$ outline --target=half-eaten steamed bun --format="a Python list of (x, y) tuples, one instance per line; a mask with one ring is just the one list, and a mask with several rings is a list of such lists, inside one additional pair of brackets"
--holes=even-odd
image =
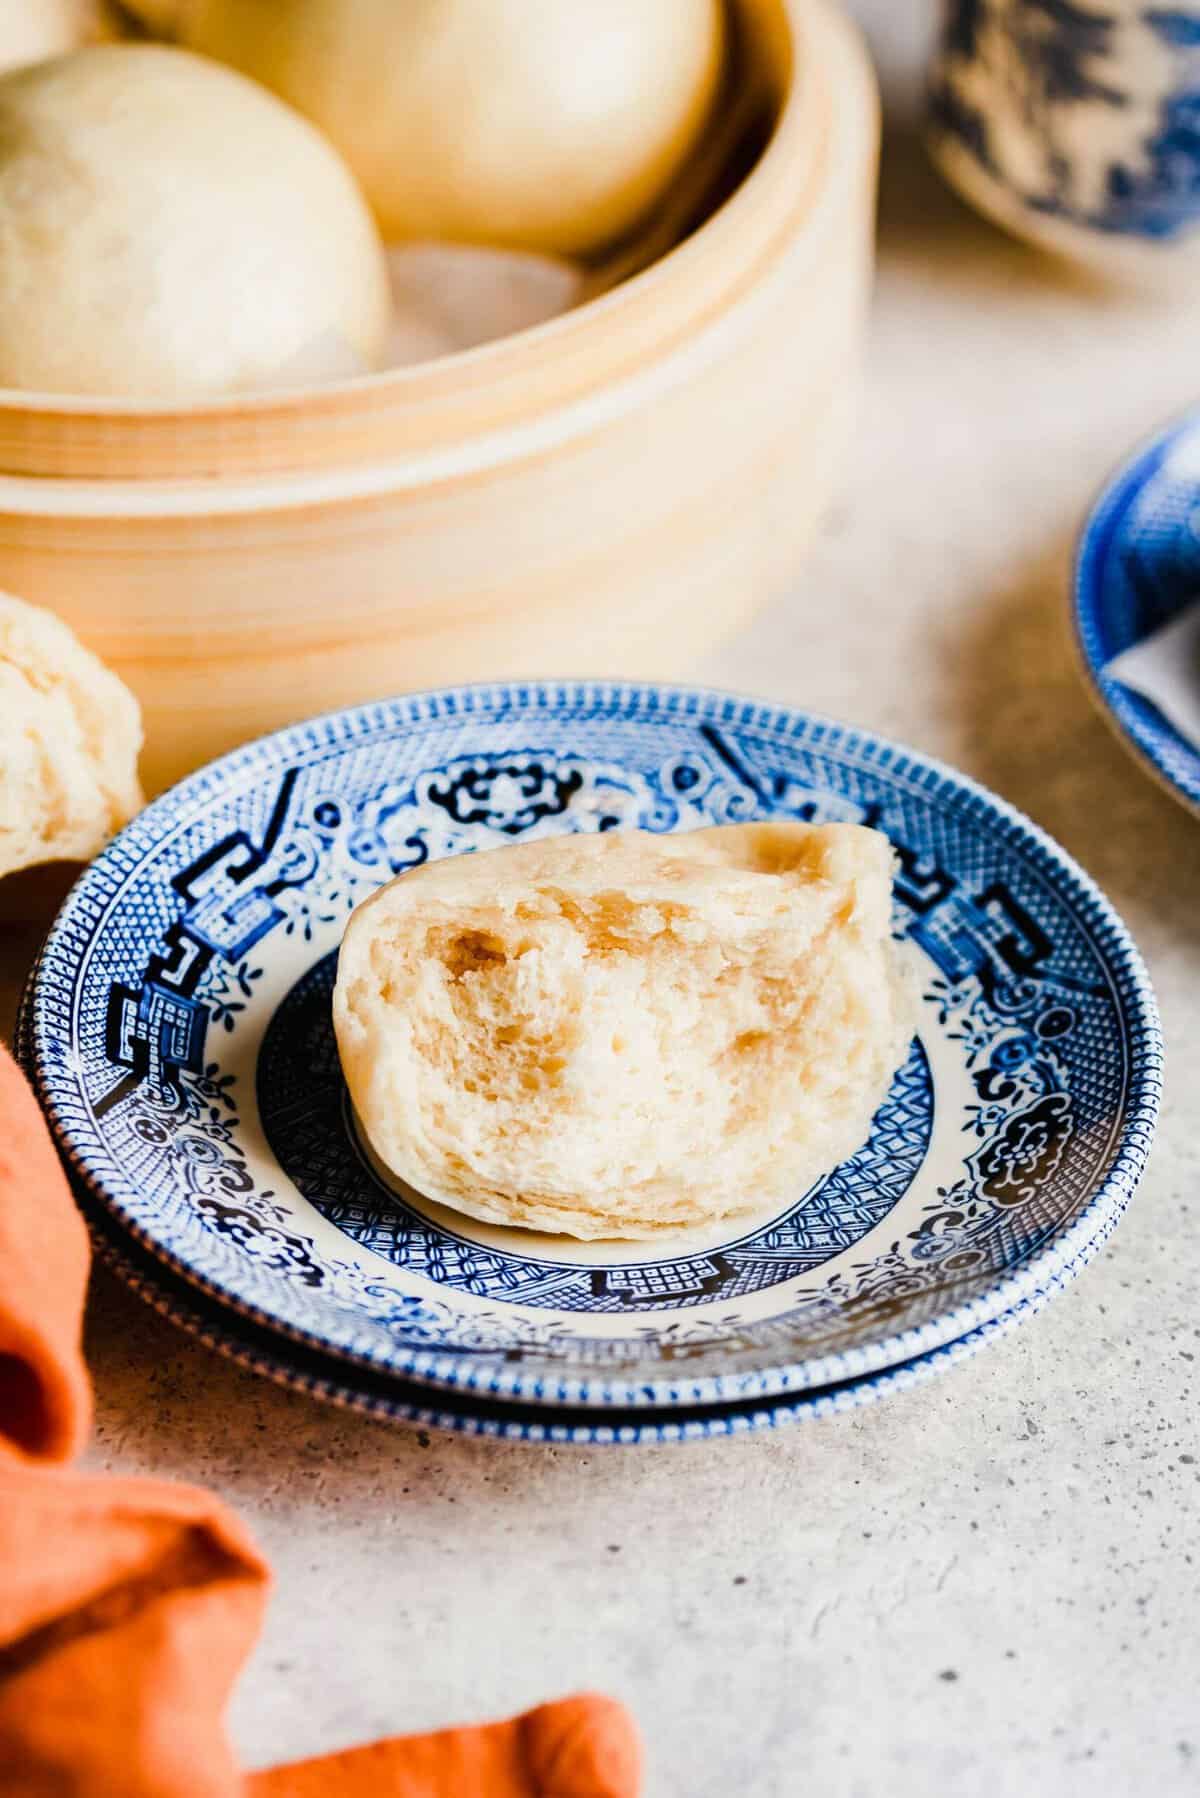
[(787, 1202), (861, 1146), (910, 1040), (915, 1018), (890, 935), (892, 852), (884, 835), (858, 826), (778, 823), (718, 827), (675, 836), (635, 832), (571, 836), (457, 857), (404, 874), (359, 905), (345, 932), (333, 1000), (341, 1063), (361, 1125), (381, 1163), (419, 1192), (479, 1219), (587, 1238), (638, 1237), (760, 1212)]
[(142, 731), (138, 702), (119, 679), (96, 658), (55, 614), (0, 592), (0, 876), (47, 861), (89, 861), (144, 803), (136, 774)]

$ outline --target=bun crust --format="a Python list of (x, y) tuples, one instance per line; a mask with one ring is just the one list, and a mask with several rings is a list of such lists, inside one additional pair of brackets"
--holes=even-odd
[(24, 390), (183, 402), (360, 375), (380, 365), (392, 322), (384, 250), (362, 196), (338, 155), (309, 123), (247, 78), (197, 55), (145, 42), (97, 45), (0, 75), (0, 386)]

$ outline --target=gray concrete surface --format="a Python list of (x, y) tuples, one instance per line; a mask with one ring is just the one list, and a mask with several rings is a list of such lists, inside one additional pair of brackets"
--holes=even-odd
[[(97, 1275), (87, 1337), (100, 1397), (93, 1465), (205, 1480), (242, 1510), (275, 1563), (279, 1580), (266, 1633), (233, 1707), (235, 1736), (252, 1765), (392, 1732), (496, 1714), (589, 1684), (627, 1699), (649, 1740), (649, 1798), (791, 1797), (1129, 1798), (1200, 1791), (1200, 1415), (1200, 1228), (1195, 1096), (1200, 1075), (1200, 828), (1137, 771), (1091, 711), (1073, 668), (1063, 620), (1067, 554), (1086, 499), (1116, 456), (1200, 390), (1200, 340), (1194, 304), (1128, 298), (1079, 283), (973, 220), (928, 173), (904, 116), (928, 20), (923, 9), (876, 0), (867, 9), (896, 111), (885, 149), (879, 281), (865, 410), (845, 494), (793, 591), (701, 673), (716, 682), (826, 709), (903, 737), (988, 781), (1056, 834), (1108, 890), (1143, 946), (1161, 997), (1168, 1047), (1168, 1102), (1150, 1172), (1128, 1217), (1098, 1263), (1031, 1325), (954, 1373), (869, 1411), (769, 1437), (672, 1449), (615, 1452), (492, 1446), (358, 1422), (236, 1372)], [(11, 977), (33, 940), (14, 935), (4, 956)]]

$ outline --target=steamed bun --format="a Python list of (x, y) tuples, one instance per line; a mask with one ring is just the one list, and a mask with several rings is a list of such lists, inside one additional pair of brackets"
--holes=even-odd
[(854, 825), (759, 824), (708, 829), (673, 837), (637, 832), (559, 838), (427, 864), (384, 887), (355, 910), (344, 936), (334, 997), (334, 1020), (343, 1070), (361, 1124), (379, 1160), (419, 1192), (479, 1219), (583, 1237), (637, 1237), (762, 1211), (797, 1196), (861, 1145), (910, 1039), (914, 1016), (889, 937), (892, 853), (883, 835)]
[(172, 10), (180, 41), (251, 74), (315, 122), (338, 148), (357, 176), (387, 237), (448, 239), (562, 253), (588, 252), (634, 228), (683, 164), (708, 116), (723, 62), (724, 0), (189, 0)]
[(0, 0), (0, 72), (64, 53), (85, 44), (119, 37), (122, 33), (120, 21), (106, 0)]
[(0, 386), (45, 392), (186, 400), (358, 374), (379, 364), (390, 324), (390, 297), (382, 246), (352, 176), (316, 131), (277, 99), (235, 72), (185, 52), (147, 43), (92, 47), (0, 76)]
[(137, 777), (137, 759), (142, 739), (140, 712), (135, 698), (53, 613), (0, 593), (0, 876), (46, 861), (89, 861), (144, 803)]

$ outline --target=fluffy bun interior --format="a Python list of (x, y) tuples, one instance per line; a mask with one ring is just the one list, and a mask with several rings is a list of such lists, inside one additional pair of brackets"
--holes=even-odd
[(727, 827), (671, 837), (641, 833), (565, 838), (455, 859), (404, 876), (360, 907), (346, 933), (335, 1000), (338, 1040), (352, 1096), (375, 1151), (389, 1168), (426, 1194), (481, 1218), (586, 1236), (635, 1236), (764, 1209), (803, 1189), (861, 1143), (912, 1033), (910, 1009), (895, 973), (890, 931), (891, 850), (882, 835), (850, 826), (759, 825)]

